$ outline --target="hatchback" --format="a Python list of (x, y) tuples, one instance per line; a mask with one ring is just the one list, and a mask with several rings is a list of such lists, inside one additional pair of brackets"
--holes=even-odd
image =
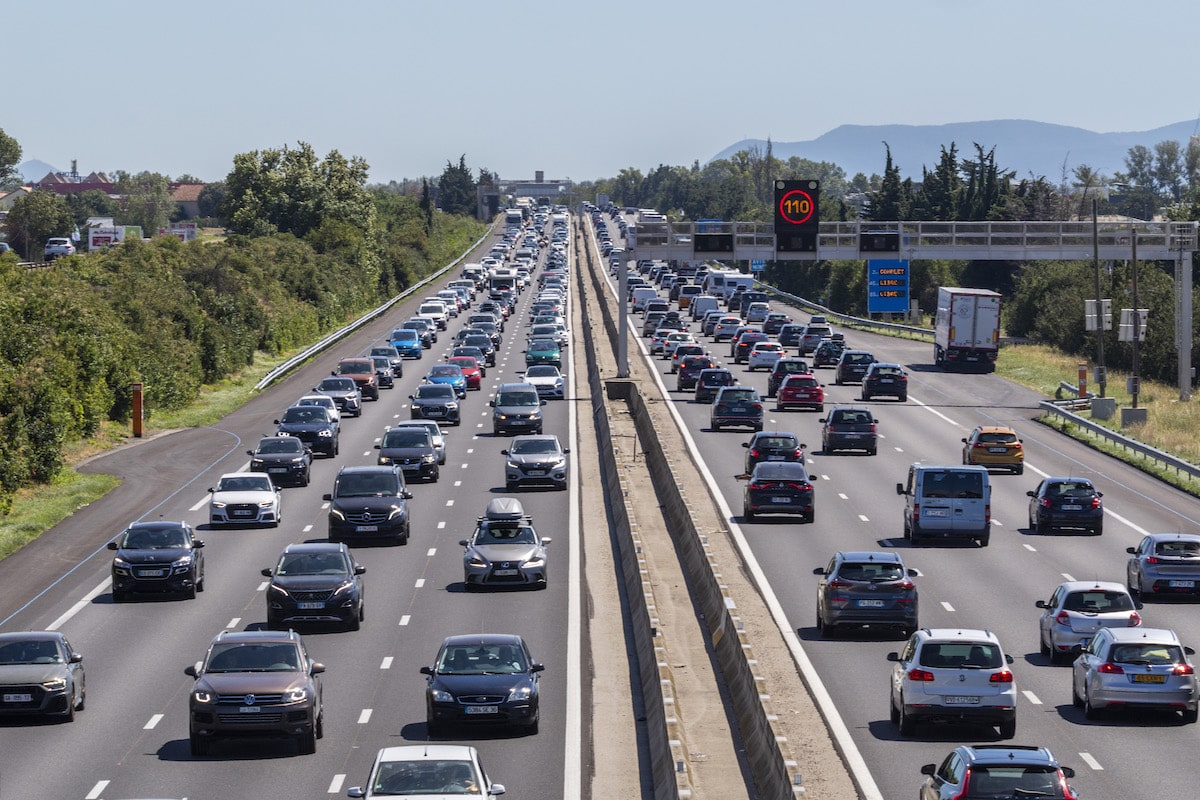
[(743, 324), (742, 320), (739, 316), (731, 315), (727, 315), (719, 318), (713, 326), (711, 336), (715, 342), (720, 342), (726, 339), (730, 339), (734, 334)]
[(763, 321), (763, 328), (764, 332), (770, 335), (778, 335), (784, 326), (791, 322), (791, 318), (786, 314), (781, 312), (770, 312)]
[(746, 482), (743, 495), (743, 516), (746, 521), (754, 521), (759, 514), (782, 514), (799, 515), (802, 522), (812, 523), (815, 519), (814, 488), (804, 465), (801, 461), (763, 462), (758, 463), (748, 475), (737, 476)]
[(755, 433), (748, 442), (742, 444), (746, 448), (744, 472), (750, 473), (758, 462), (803, 461), (805, 446), (794, 433), (786, 432), (772, 431)]
[(877, 422), (868, 408), (851, 406), (833, 408), (827, 417), (821, 419), (822, 425), (822, 449), (825, 454), (831, 454), (841, 450), (865, 450), (868, 455), (875, 455), (877, 451)]
[(1078, 795), (1066, 781), (1076, 775), (1071, 768), (1061, 766), (1045, 747), (1000, 745), (964, 746), (956, 747), (939, 765), (931, 763), (921, 766), (921, 774), (927, 776), (919, 790), (918, 800), (933, 800), (985, 798), (1056, 798), (1060, 800), (1075, 800)]
[(703, 354), (695, 355), (685, 356), (681, 362), (677, 371), (676, 391), (683, 391), (695, 389), (700, 374), (703, 370), (717, 367), (713, 357)]
[(747, 363), (752, 349), (757, 343), (768, 341), (767, 335), (760, 330), (747, 330), (741, 334), (731, 346), (730, 356), (734, 359), (735, 364)]
[(962, 453), (962, 464), (1006, 468), (1018, 475), (1023, 473), (1024, 454), (1021, 441), (1012, 428), (1001, 426), (976, 426), (968, 437), (962, 439), (964, 446)]
[(1072, 699), (1075, 707), (1084, 709), (1087, 719), (1096, 719), (1104, 709), (1124, 709), (1181, 711), (1185, 723), (1197, 723), (1200, 692), (1193, 666), (1188, 658), (1196, 651), (1182, 645), (1174, 630), (1145, 628), (1132, 629), (1109, 628), (1100, 630), (1072, 664)]
[(442, 364), (436, 364), (431, 367), (424, 377), (425, 382), (429, 384), (447, 386), (451, 387), (455, 395), (459, 399), (465, 398), (467, 393), (467, 386), (466, 377), (461, 368), (455, 364), (446, 363)]
[(718, 390), (710, 413), (710, 428), (717, 432), (728, 426), (750, 426), (756, 431), (762, 430), (763, 418), (763, 406), (757, 391), (753, 387), (725, 386)]
[(852, 350), (846, 349), (842, 354), (835, 368), (835, 382), (837, 386), (849, 382), (861, 382), (871, 364), (876, 361), (874, 355), (867, 351), (861, 350)]
[(896, 397), (900, 402), (907, 402), (908, 379), (907, 374), (900, 364), (876, 362), (869, 365), (867, 370), (862, 378), (861, 399), (865, 401), (880, 396)]
[(777, 391), (775, 411), (783, 411), (794, 407), (809, 408), (820, 413), (824, 408), (825, 393), (823, 387), (815, 376), (807, 373), (797, 373), (786, 376)]
[(1127, 562), (1127, 581), (1130, 592), (1136, 596), (1187, 595), (1194, 597), (1200, 593), (1200, 535), (1179, 533), (1153, 533), (1144, 536), (1138, 546), (1125, 549), (1131, 555)]
[(899, 553), (877, 551), (836, 552), (826, 567), (816, 567), (812, 573), (822, 577), (818, 583), (816, 621), (821, 635), (827, 638), (835, 637), (838, 626), (895, 628), (901, 631), (903, 639), (910, 637), (918, 628), (918, 592), (911, 578), (918, 575), (916, 570), (906, 568)]
[(1086, 646), (1100, 629), (1107, 627), (1130, 628), (1139, 627), (1142, 621), (1137, 609), (1140, 605), (1132, 597), (1125, 586), (1119, 583), (1103, 581), (1067, 581), (1056, 587), (1049, 600), (1038, 600), (1035, 604), (1042, 612), (1039, 619), (1039, 641), (1042, 655), (1048, 656), (1052, 664), (1061, 662), (1073, 656)]
[(1095, 535), (1102, 534), (1104, 513), (1101, 499), (1103, 495), (1097, 491), (1091, 481), (1083, 478), (1049, 477), (1040, 482), (1036, 489), (1025, 492), (1030, 499), (1028, 517), (1030, 530), (1038, 534), (1044, 534), (1056, 528), (1083, 529)]
[(777, 342), (769, 341), (760, 341), (753, 345), (747, 357), (747, 363), (748, 371), (755, 371), (759, 369), (771, 370), (778, 361), (784, 357), (783, 347)]
[(689, 357), (704, 356), (706, 352), (703, 346), (694, 342), (680, 342), (673, 349), (670, 356), (671, 364), (670, 373), (677, 373), (683, 361)]
[(82, 655), (75, 651), (62, 632), (25, 630), (0, 633), (0, 717), (19, 716), (54, 716), (69, 722), (74, 720), (76, 711), (84, 709), (86, 698), (86, 679)]
[(450, 796), (489, 798), (505, 794), (505, 786), (491, 782), (484, 769), (476, 748), (463, 745), (436, 745), (425, 744), (383, 748), (378, 752), (365, 787), (355, 786), (346, 790), (349, 798), (363, 798), (431, 796), (443, 797)]

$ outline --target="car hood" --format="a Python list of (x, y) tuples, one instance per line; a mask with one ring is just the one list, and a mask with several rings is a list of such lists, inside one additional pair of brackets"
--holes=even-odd
[(303, 673), (287, 671), (289, 672), (267, 672), (257, 673), (251, 672), (205, 673), (196, 683), (220, 695), (242, 696), (252, 694), (264, 695), (284, 693), (292, 689), (306, 686), (308, 682), (307, 676)]
[(191, 549), (183, 548), (151, 549), (128, 549), (122, 548), (117, 551), (116, 556), (130, 563), (147, 564), (171, 563), (192, 553)]
[(504, 561), (513, 562), (522, 562), (530, 559), (541, 553), (541, 548), (535, 544), (491, 544), (487, 545), (476, 545), (472, 549), (482, 557), (490, 562)]
[(454, 385), (463, 382), (465, 376), (435, 376), (425, 379), (431, 384)]
[(280, 587), (289, 592), (296, 591), (307, 591), (334, 590), (350, 580), (346, 575), (275, 575), (272, 580), (272, 585)]
[(347, 390), (321, 390), (320, 393), (335, 399), (339, 399), (357, 398), (358, 394), (357, 390), (353, 391)]
[(530, 683), (530, 675), (522, 673), (517, 674), (499, 674), (491, 675), (483, 674), (457, 675), (437, 674), (434, 685), (458, 697), (467, 696), (475, 694), (484, 695), (508, 694), (513, 688)]
[(380, 449), (380, 454), (385, 457), (394, 459), (401, 458), (412, 458), (435, 454), (435, 447), (385, 447)]
[(255, 491), (220, 491), (212, 493), (212, 501), (230, 504), (256, 504), (262, 502), (273, 501), (277, 498), (275, 492), (257, 490)]
[(38, 684), (60, 678), (67, 672), (66, 664), (16, 664), (0, 666), (0, 685), (11, 686), (19, 685)]

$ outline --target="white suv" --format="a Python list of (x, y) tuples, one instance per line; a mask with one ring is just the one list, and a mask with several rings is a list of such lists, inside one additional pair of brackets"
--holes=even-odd
[(47, 239), (44, 249), (44, 259), (49, 260), (60, 256), (71, 255), (75, 253), (76, 249), (70, 238), (62, 237), (55, 237)]
[(921, 628), (910, 637), (903, 651), (889, 653), (888, 660), (894, 662), (890, 691), (890, 717), (902, 736), (912, 735), (918, 722), (976, 723), (999, 727), (1000, 737), (1009, 739), (1015, 736), (1017, 693), (1013, 674), (1009, 667), (1014, 659), (1004, 653), (997, 637), (991, 631), (967, 629), (939, 629)]

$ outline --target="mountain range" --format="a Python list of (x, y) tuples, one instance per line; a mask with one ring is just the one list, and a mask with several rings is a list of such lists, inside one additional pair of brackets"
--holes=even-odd
[[(1108, 177), (1127, 170), (1125, 159), (1130, 148), (1140, 144), (1150, 149), (1163, 140), (1177, 140), (1185, 150), (1191, 137), (1200, 132), (1200, 120), (1175, 123), (1147, 131), (1099, 133), (1076, 127), (1023, 120), (997, 120), (932, 125), (842, 125), (812, 140), (791, 142), (771, 141), (774, 158), (786, 159), (795, 156), (817, 162), (829, 162), (839, 165), (850, 179), (858, 173), (883, 175), (886, 164), (885, 141), (902, 176), (920, 181), (923, 167), (932, 170), (940, 159), (942, 146), (956, 145), (959, 159), (975, 159), (975, 142), (987, 150), (995, 149), (995, 164), (1002, 170), (1015, 170), (1017, 178), (1042, 177), (1054, 185), (1071, 178), (1075, 168), (1083, 164)], [(718, 152), (712, 160), (727, 158), (738, 151), (755, 149), (765, 154), (766, 139), (743, 139)]]

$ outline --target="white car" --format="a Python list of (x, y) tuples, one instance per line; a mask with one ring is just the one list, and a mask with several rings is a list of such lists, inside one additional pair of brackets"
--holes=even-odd
[(657, 350), (652, 349), (652, 352), (661, 353), (664, 359), (669, 359), (673, 353), (676, 346), (683, 343), (696, 344), (694, 337), (690, 332), (672, 330), (662, 341)]
[(210, 488), (210, 525), (241, 524), (263, 524), (277, 527), (281, 521), (281, 492), (272, 482), (268, 473), (245, 472), (221, 475), (216, 488)]
[(537, 389), (539, 397), (554, 399), (563, 399), (565, 395), (565, 380), (558, 367), (551, 364), (541, 364), (528, 367), (522, 376), (525, 382), (534, 385)]
[(375, 798), (388, 797), (411, 798), (420, 796), (426, 800), (436, 800), (449, 797), (472, 797), (478, 800), (503, 795), (506, 791), (503, 785), (491, 782), (474, 747), (462, 745), (425, 744), (384, 748), (378, 752), (365, 787), (354, 786), (346, 790), (349, 798)]
[(784, 355), (783, 347), (777, 342), (765, 341), (754, 344), (748, 356), (747, 362), (749, 371), (754, 371), (761, 369), (772, 370), (776, 362), (780, 360)]
[(321, 395), (306, 395), (300, 398), (295, 404), (301, 406), (320, 406), (328, 409), (334, 421), (340, 422), (340, 411), (336, 401), (329, 395), (319, 394)]
[(70, 238), (62, 237), (54, 237), (48, 239), (44, 247), (44, 259), (49, 260), (60, 256), (71, 255), (75, 253), (76, 249)]

